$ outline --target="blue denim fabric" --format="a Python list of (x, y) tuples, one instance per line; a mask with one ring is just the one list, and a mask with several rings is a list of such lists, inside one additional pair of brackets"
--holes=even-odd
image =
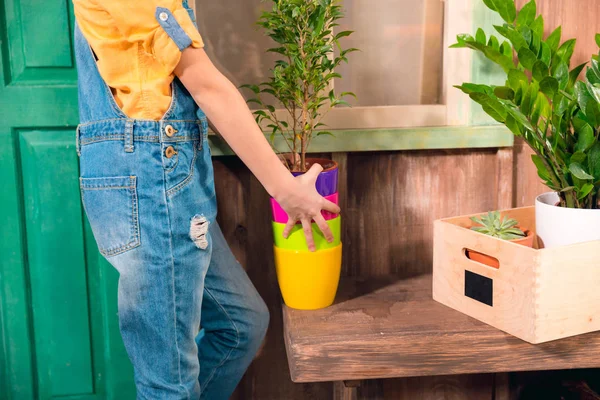
[[(79, 81), (80, 124), (77, 135), (82, 201), (100, 251), (119, 273), (118, 302), (119, 323), (124, 344), (134, 367), (137, 399), (205, 399), (216, 400), (229, 398), (257, 351), (266, 333), (269, 317), (267, 308), (242, 268), (232, 254), (215, 219), (217, 211), (211, 155), (207, 140), (207, 120), (178, 79), (172, 83), (173, 103), (160, 121), (129, 119), (119, 108), (97, 69), (94, 56), (88, 44), (76, 25), (75, 44)], [(176, 153), (169, 158), (166, 151), (171, 145)]]
[[(155, 14), (155, 17), (158, 22), (176, 44), (181, 51), (188, 47), (192, 44), (192, 40), (185, 32), (181, 27), (172, 14), (169, 9), (161, 7), (157, 7)], [(166, 16), (162, 19), (161, 16)]]

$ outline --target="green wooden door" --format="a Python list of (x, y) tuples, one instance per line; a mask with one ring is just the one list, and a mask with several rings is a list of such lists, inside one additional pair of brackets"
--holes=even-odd
[(116, 298), (117, 273), (100, 257), (82, 211), (78, 185), (78, 171), (74, 132), (78, 121), (76, 79), (72, 37), (73, 15), (70, 1), (3, 0), (0, 4), (0, 188), (0, 400), (55, 399), (135, 399), (132, 369), (122, 344), (118, 329)]

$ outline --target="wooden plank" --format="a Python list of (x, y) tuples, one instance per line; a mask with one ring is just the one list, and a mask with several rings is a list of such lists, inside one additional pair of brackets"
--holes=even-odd
[(348, 262), (349, 258), (349, 250), (352, 245), (352, 234), (350, 231), (350, 225), (345, 222), (345, 214), (348, 203), (348, 198), (352, 195), (348, 191), (348, 153), (333, 153), (331, 158), (338, 163), (339, 172), (338, 175), (338, 202), (341, 210), (342, 220), (342, 225), (341, 232), (343, 246), (342, 267), (342, 275), (349, 276), (356, 275), (356, 270), (352, 268), (356, 264)]
[(296, 382), (336, 381), (341, 380), (440, 375), (600, 367), (598, 352), (589, 350), (600, 348), (600, 334), (589, 334), (538, 345), (532, 345), (433, 301), (431, 297), (431, 276), (425, 275), (393, 282), (395, 278), (371, 281), (347, 280), (343, 282), (336, 304), (326, 309), (308, 312), (284, 308), (283, 312), (286, 344), (292, 379)]
[[(511, 147), (514, 140), (513, 135), (502, 125), (485, 126), (431, 127), (426, 128), (392, 129), (341, 130), (333, 131), (335, 136), (324, 135), (311, 142), (310, 152), (355, 152), (378, 151), (407, 150), (442, 149)], [(232, 155), (232, 151), (223, 139), (216, 135), (209, 135), (213, 156)], [(274, 146), (278, 151), (285, 152), (287, 147), (279, 136), (275, 138)]]
[(494, 177), (498, 165), (495, 150), (482, 150), (476, 151), (455, 150), (451, 151), (406, 152), (396, 153), (388, 152), (375, 155), (368, 153), (350, 154), (348, 160), (348, 202), (344, 212), (344, 223), (350, 230), (345, 238), (347, 251), (346, 258), (352, 261), (353, 275), (370, 276), (393, 274), (405, 277), (431, 272), (432, 262), (433, 221), (447, 216), (460, 215), (497, 209), (497, 186)]
[(357, 386), (353, 385), (348, 385), (344, 382), (334, 382), (333, 400), (358, 400), (358, 393)]
[(531, 206), (535, 204), (535, 198), (540, 194), (551, 191), (543, 184), (541, 179), (538, 177), (537, 170), (531, 159), (533, 152), (529, 147), (522, 139), (515, 140), (514, 153), (514, 172), (515, 176), (514, 187), (514, 207)]
[(425, 377), (418, 377), (390, 380), (383, 380), (381, 394), (381, 398), (390, 400), (407, 399), (430, 400), (501, 400), (493, 398), (493, 374), (471, 374), (469, 375), (460, 375)]
[(497, 209), (509, 209), (513, 207), (514, 167), (514, 153), (513, 148), (500, 148), (497, 153), (497, 202), (496, 200)]

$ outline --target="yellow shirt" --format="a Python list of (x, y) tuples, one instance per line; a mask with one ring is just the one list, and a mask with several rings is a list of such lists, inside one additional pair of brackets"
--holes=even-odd
[(170, 85), (174, 77), (173, 72), (180, 59), (182, 50), (190, 45), (196, 48), (203, 47), (203, 41), (193, 22), (193, 16), (183, 5), (181, 0), (73, 0), (76, 19), (80, 29), (98, 59), (97, 64), (101, 75), (111, 89), (117, 104), (129, 118), (157, 120), (161, 119), (170, 106), (171, 98)]

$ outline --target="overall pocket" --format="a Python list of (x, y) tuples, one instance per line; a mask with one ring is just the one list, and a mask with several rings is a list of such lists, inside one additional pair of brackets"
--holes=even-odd
[(122, 177), (80, 178), (80, 186), (83, 205), (101, 254), (108, 257), (123, 253), (140, 245), (140, 233), (138, 215), (138, 202), (135, 176)]

